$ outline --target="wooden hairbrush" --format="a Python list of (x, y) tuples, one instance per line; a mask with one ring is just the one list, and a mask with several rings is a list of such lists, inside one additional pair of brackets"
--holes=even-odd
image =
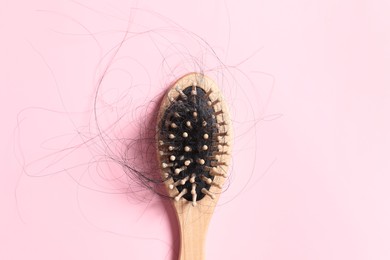
[(180, 230), (181, 241), (180, 252), (180, 260), (200, 260), (205, 259), (205, 252), (204, 248), (207, 229), (213, 212), (220, 195), (222, 187), (227, 176), (227, 171), (230, 159), (231, 140), (232, 132), (228, 111), (217, 86), (210, 78), (198, 73), (191, 73), (177, 80), (167, 92), (162, 101), (158, 115), (157, 134), (158, 163), (161, 167), (162, 176), (169, 196), (173, 198), (173, 205), (177, 214)]

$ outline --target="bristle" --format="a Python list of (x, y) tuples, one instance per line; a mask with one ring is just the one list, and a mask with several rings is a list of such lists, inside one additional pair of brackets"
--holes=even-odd
[(192, 205), (195, 206), (197, 205), (197, 201), (196, 203), (197, 198), (196, 187), (196, 183), (192, 183), (192, 187), (191, 191), (192, 197)]
[(197, 95), (196, 86), (196, 84), (192, 86), (191, 96), (192, 95)]
[(204, 165), (205, 164), (205, 160), (203, 159), (198, 159), (197, 161), (200, 165)]
[(212, 167), (209, 172), (210, 175), (215, 176), (221, 176), (225, 178), (228, 176), (224, 173), (218, 171), (217, 168), (213, 167)]
[(208, 184), (211, 184), (212, 183), (212, 179), (210, 178), (208, 178), (204, 176), (201, 177), (203, 181), (204, 181)]
[(180, 184), (183, 185), (186, 183), (189, 178), (189, 176), (186, 176), (185, 178), (181, 180)]
[(218, 143), (222, 142), (224, 137), (222, 136), (215, 135), (213, 138), (213, 140), (218, 142)]
[(169, 185), (170, 190), (171, 189), (173, 189), (177, 186), (180, 185), (181, 181), (182, 180), (179, 180), (175, 182), (174, 183)]
[(178, 149), (172, 146), (169, 146), (168, 149), (170, 151), (174, 151), (172, 150)]
[(216, 133), (217, 136), (225, 136), (229, 133), (225, 132), (219, 132), (221, 133)]
[(187, 167), (184, 166), (180, 168), (176, 168), (174, 171), (175, 175), (181, 174), (180, 173), (180, 172), (185, 170)]
[(171, 163), (162, 163), (162, 168), (166, 168), (171, 167), (174, 165)]
[(184, 165), (189, 166), (191, 164), (191, 160), (186, 160), (184, 163)]
[(185, 187), (175, 198), (176, 201), (178, 201), (187, 193), (187, 189)]
[(182, 99), (187, 100), (188, 96), (187, 98), (187, 94), (186, 96), (183, 91), (178, 87), (176, 87), (176, 89), (179, 93), (182, 98)]
[(206, 195), (213, 199), (215, 199), (215, 195), (211, 193), (211, 192), (204, 188), (202, 188), (201, 192)]
[(224, 112), (221, 110), (216, 112), (215, 112), (214, 116), (216, 116), (222, 114)]
[(219, 99), (216, 100), (212, 102), (213, 101), (209, 101), (206, 103), (210, 106), (214, 106), (221, 101), (217, 100)]
[(215, 166), (222, 166), (222, 165), (226, 166), (226, 162), (218, 162), (214, 161), (210, 163), (212, 164), (210, 165)]
[(214, 151), (213, 156), (220, 155), (225, 155), (229, 153), (222, 151), (223, 152), (218, 151), (219, 152), (215, 152)]

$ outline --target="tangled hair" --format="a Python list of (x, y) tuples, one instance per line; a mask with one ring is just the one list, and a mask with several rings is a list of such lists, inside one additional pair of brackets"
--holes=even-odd
[[(99, 192), (114, 194), (125, 194), (143, 201), (149, 201), (157, 195), (163, 198), (168, 197), (163, 190), (159, 167), (156, 163), (156, 128), (158, 107), (165, 91), (177, 78), (189, 72), (194, 72), (210, 76), (216, 81), (231, 108), (235, 135), (236, 149), (243, 151), (256, 142), (256, 130), (258, 123), (266, 119), (265, 110), (273, 85), (273, 77), (265, 73), (255, 71), (250, 74), (243, 72), (241, 67), (250, 57), (244, 59), (236, 65), (228, 65), (220, 58), (228, 54), (213, 48), (211, 44), (200, 36), (183, 28), (171, 20), (156, 13), (135, 8), (132, 11), (142, 13), (144, 19), (135, 24), (129, 17), (125, 24), (125, 30), (114, 30), (110, 31), (116, 44), (104, 45), (106, 38), (100, 39), (100, 34), (88, 32), (87, 36), (94, 40), (101, 54), (94, 73), (90, 102), (84, 110), (71, 111), (67, 109), (67, 100), (60, 96), (64, 111), (30, 107), (20, 112), (15, 133), (19, 161), (22, 165), (24, 176), (39, 177), (64, 173), (70, 177), (81, 187)], [(34, 131), (25, 131), (30, 128), (39, 127), (40, 122), (33, 121), (36, 112), (46, 114), (46, 121), (41, 123), (53, 122), (41, 132), (43, 137), (31, 136)], [(252, 148), (245, 165), (252, 165), (252, 172), (242, 185), (244, 189), (253, 175), (256, 158), (256, 148)], [(33, 138), (37, 140), (37, 146), (44, 147), (43, 151), (29, 151), (24, 144), (24, 140)], [(59, 93), (64, 88), (47, 60), (41, 55), (42, 59), (50, 70)], [(69, 127), (52, 130), (58, 121), (70, 122)], [(51, 142), (60, 139), (67, 139), (62, 147), (50, 147)], [(233, 157), (233, 172), (236, 163)], [(250, 142), (244, 136), (251, 136)], [(272, 86), (267, 89), (261, 85)], [(135, 45), (143, 48), (134, 49)], [(268, 120), (275, 118), (268, 115)]]

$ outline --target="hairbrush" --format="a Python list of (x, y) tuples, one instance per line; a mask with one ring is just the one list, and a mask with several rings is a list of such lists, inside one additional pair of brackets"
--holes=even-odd
[(169, 88), (162, 101), (158, 115), (157, 126), (157, 159), (160, 166), (162, 175), (169, 197), (173, 198), (172, 203), (175, 209), (179, 225), (181, 238), (180, 253), (180, 260), (203, 260), (206, 254), (204, 249), (207, 229), (226, 178), (230, 159), (231, 139), (231, 125), (226, 105), (215, 82), (201, 73), (190, 73), (179, 79)]

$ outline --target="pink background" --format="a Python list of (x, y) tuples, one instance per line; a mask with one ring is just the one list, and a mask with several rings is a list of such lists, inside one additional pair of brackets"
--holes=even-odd
[[(104, 151), (98, 138), (91, 111), (99, 77), (105, 75), (98, 97), (98, 116), (109, 140), (115, 137), (136, 134), (147, 104), (158, 96), (172, 80), (188, 72), (202, 68), (220, 84), (231, 109), (235, 130), (232, 175), (211, 222), (207, 240), (207, 259), (381, 260), (390, 259), (390, 7), (390, 1), (304, 1), (202, 1), (95, 1), (1, 0), (0, 5), (0, 97), (2, 125), (1, 129), (0, 220), (0, 259), (177, 259), (177, 230), (168, 206), (158, 198), (143, 190), (135, 197), (120, 168), (104, 161)], [(120, 127), (108, 127), (121, 116)], [(113, 55), (124, 38), (123, 46)], [(118, 143), (109, 144), (117, 151)]]

